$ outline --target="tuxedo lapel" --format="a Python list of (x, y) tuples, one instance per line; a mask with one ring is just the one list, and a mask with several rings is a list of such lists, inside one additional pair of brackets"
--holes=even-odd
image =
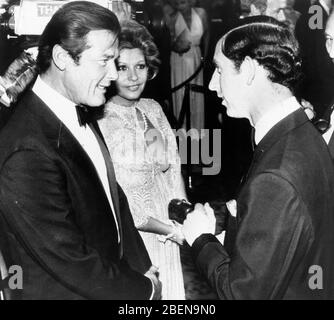
[[(120, 237), (122, 240), (122, 235), (121, 220), (119, 204), (118, 186), (117, 183), (114, 169), (112, 161), (106, 144), (103, 136), (100, 130), (96, 121), (95, 121), (91, 124), (91, 128), (96, 137), (98, 141), (105, 160), (107, 171), (108, 178), (110, 191), (114, 207), (115, 213), (119, 227)], [(121, 255), (122, 257), (123, 253), (121, 250)]]
[[(34, 116), (39, 118), (38, 122), (44, 124), (43, 131), (46, 135), (49, 141), (58, 152), (61, 158), (65, 161), (72, 172), (84, 172), (78, 178), (78, 182), (82, 181), (82, 184), (91, 185), (94, 191), (105, 203), (105, 208), (110, 208), (110, 212), (105, 213), (112, 215), (112, 208), (111, 208), (103, 186), (95, 167), (88, 155), (77, 140), (65, 125), (59, 119), (35, 94), (31, 92), (27, 99), (31, 99), (31, 103), (27, 103), (30, 112), (34, 113)], [(121, 256), (123, 251), (122, 247), (121, 218), (120, 220), (119, 199), (117, 193), (117, 184), (115, 178), (113, 179), (108, 179), (110, 184), (110, 189), (117, 219), (120, 235), (120, 254)], [(114, 220), (116, 235), (117, 233), (117, 228)]]
[(334, 134), (332, 134), (331, 138), (328, 145), (329, 149), (332, 159), (334, 159)]

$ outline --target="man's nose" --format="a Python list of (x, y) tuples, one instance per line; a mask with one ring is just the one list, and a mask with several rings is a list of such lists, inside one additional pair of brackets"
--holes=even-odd
[(108, 64), (108, 69), (107, 78), (112, 81), (116, 81), (118, 78), (118, 72), (114, 61), (110, 61)]
[(218, 92), (220, 91), (219, 88), (219, 79), (217, 71), (216, 70), (213, 74), (209, 84), (209, 90)]

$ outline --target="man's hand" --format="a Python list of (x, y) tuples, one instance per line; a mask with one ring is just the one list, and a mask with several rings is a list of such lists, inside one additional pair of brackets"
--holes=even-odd
[(131, 18), (131, 5), (121, 0), (122, 1), (112, 1), (112, 11), (117, 17), (120, 23), (121, 22), (125, 20), (130, 20)]
[(158, 278), (158, 268), (154, 266), (150, 266), (152, 267), (145, 273), (145, 276), (149, 278), (152, 282), (153, 286), (153, 295), (151, 298), (151, 300), (159, 300), (161, 299), (161, 295), (162, 285)]
[(215, 234), (216, 220), (213, 210), (208, 203), (204, 206), (200, 204), (196, 204), (194, 212), (188, 214), (186, 219), (183, 225), (182, 231), (188, 244), (191, 246), (196, 239), (203, 234)]

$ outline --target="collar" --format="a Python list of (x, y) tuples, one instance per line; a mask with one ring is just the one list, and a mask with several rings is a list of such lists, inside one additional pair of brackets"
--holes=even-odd
[(36, 81), (32, 89), (32, 90), (51, 110), (68, 128), (70, 128), (77, 124), (79, 126), (77, 114), (75, 106), (75, 103), (71, 101), (62, 95), (51, 87), (38, 76)]
[(327, 14), (330, 15), (330, 8), (328, 7), (327, 2), (326, 4), (323, 0), (319, 0), (320, 5), (324, 8)]
[(274, 106), (259, 120), (255, 126), (255, 142), (257, 146), (264, 137), (276, 124), (289, 115), (297, 110), (301, 108), (301, 107), (296, 98), (293, 96), (279, 103)]
[(323, 138), (324, 138), (327, 144), (329, 144), (334, 132), (334, 112), (332, 112), (330, 120), (330, 127), (328, 131), (324, 134), (323, 133)]

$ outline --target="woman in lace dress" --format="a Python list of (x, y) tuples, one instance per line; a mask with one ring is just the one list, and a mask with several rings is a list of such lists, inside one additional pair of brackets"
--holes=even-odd
[(156, 74), (159, 62), (157, 58), (158, 52), (147, 29), (134, 21), (123, 22), (119, 43), (120, 55), (117, 62), (119, 77), (116, 83), (116, 92), (105, 106), (105, 113), (99, 124), (114, 163), (117, 180), (127, 196), (132, 214), (136, 225), (143, 239), (153, 264), (159, 267), (159, 278), (163, 284), (162, 293), (162, 299), (184, 299), (185, 295), (182, 271), (180, 259), (179, 246), (183, 241), (183, 236), (179, 227), (168, 220), (168, 204), (172, 198), (186, 198), (180, 170), (180, 160), (177, 150), (176, 139), (166, 118), (159, 104), (153, 100), (140, 98), (142, 92), (148, 79), (152, 78)]

